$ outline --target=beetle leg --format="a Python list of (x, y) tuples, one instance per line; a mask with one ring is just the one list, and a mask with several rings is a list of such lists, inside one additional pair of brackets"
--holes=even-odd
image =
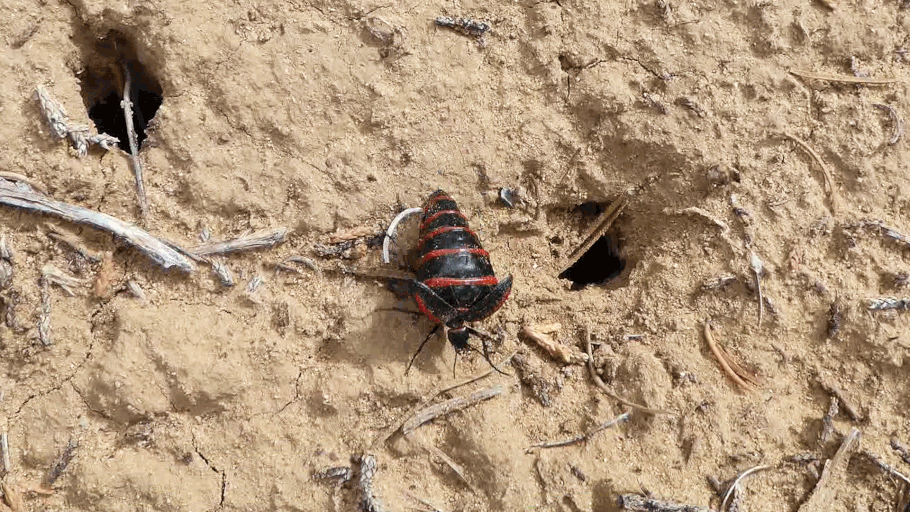
[(483, 348), (483, 353), (470, 346), (468, 348), (481, 354), (495, 371), (502, 375), (510, 376), (510, 374), (501, 370), (492, 362), (487, 342), (494, 339), (488, 334), (468, 326), (464, 327), (472, 334), (481, 339), (481, 343)]
[(415, 360), (417, 356), (421, 351), (429, 340), (439, 329), (441, 324), (434, 325), (434, 327), (425, 339), (420, 345), (417, 350), (413, 355), (410, 360), (407, 366), (405, 373), (406, 374), (408, 373)]

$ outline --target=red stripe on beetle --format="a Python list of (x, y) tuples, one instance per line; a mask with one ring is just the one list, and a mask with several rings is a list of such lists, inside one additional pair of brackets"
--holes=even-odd
[(434, 195), (429, 198), (424, 208), (427, 209), (434, 204), (440, 201), (447, 200), (453, 200), (447, 194), (443, 193)]
[(471, 254), (489, 258), (489, 254), (486, 250), (479, 248), (466, 249), (462, 248), (460, 249), (441, 249), (432, 251), (426, 254), (419, 259), (416, 264), (416, 268), (420, 268), (427, 262), (436, 258), (449, 255), (462, 254)]
[(439, 324), (444, 323), (434, 315), (433, 312), (428, 309), (418, 294), (414, 294), (414, 298), (417, 305), (420, 311), (425, 315), (433, 322)]
[(449, 214), (453, 214), (459, 216), (467, 222), (466, 217), (458, 210), (442, 210), (437, 212), (429, 217), (421, 223), (420, 228), (421, 231), (430, 223), (434, 220), (443, 215)]
[(431, 288), (435, 288), (451, 286), (463, 286), (486, 285), (495, 286), (499, 283), (495, 276), (483, 276), (485, 277), (471, 278), (432, 278), (422, 281), (426, 286)]
[(470, 233), (476, 240), (477, 236), (470, 228), (459, 226), (443, 226), (432, 231), (421, 238), (416, 247), (415, 251), (420, 251), (425, 243), (440, 234), (453, 231), (464, 231)]

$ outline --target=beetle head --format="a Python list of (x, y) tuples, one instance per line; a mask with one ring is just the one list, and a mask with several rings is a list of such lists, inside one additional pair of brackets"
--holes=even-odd
[(467, 329), (463, 324), (457, 327), (449, 329), (447, 335), (449, 341), (455, 349), (460, 351), (467, 349), (468, 345), (469, 333)]

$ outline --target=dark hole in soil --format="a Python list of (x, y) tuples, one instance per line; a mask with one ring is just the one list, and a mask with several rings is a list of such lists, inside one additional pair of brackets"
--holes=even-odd
[[(620, 235), (614, 226), (605, 235), (601, 236), (573, 266), (561, 273), (558, 277), (572, 281), (572, 289), (578, 290), (592, 284), (605, 284), (621, 275), (627, 266), (627, 260), (622, 257)], [(580, 216), (582, 225), (593, 226), (607, 207), (607, 203), (589, 201), (577, 205), (572, 209), (573, 213)]]
[(573, 282), (572, 289), (578, 290), (592, 284), (603, 284), (620, 275), (626, 269), (626, 261), (620, 255), (620, 250), (617, 238), (608, 234), (600, 237), (582, 257), (572, 266), (557, 277), (567, 279)]
[(139, 148), (146, 137), (146, 128), (162, 103), (162, 89), (158, 82), (138, 59), (133, 45), (125, 35), (112, 31), (106, 38), (97, 41), (85, 59), (85, 70), (80, 79), (83, 99), (90, 117), (94, 122), (99, 132), (118, 137), (120, 149), (130, 153), (130, 148), (125, 118), (121, 102), (126, 77), (128, 72), (131, 82), (130, 100), (133, 106), (133, 122)]

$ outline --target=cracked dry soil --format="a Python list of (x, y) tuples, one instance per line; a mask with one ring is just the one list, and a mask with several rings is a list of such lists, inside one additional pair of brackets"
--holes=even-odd
[[(357, 492), (312, 480), (312, 475), (370, 449), (379, 462), (374, 489), (389, 511), (419, 507), (412, 494), (449, 511), (528, 510), (616, 512), (616, 495), (646, 490), (661, 498), (715, 508), (721, 505), (706, 477), (726, 480), (759, 463), (775, 466), (743, 481), (742, 508), (751, 512), (796, 511), (815, 485), (819, 461), (831, 456), (850, 427), (862, 429), (862, 447), (906, 474), (910, 471), (888, 442), (910, 443), (907, 398), (910, 387), (910, 316), (899, 311), (868, 312), (866, 298), (907, 295), (908, 248), (862, 223), (878, 219), (898, 233), (910, 234), (908, 150), (884, 104), (906, 116), (910, 11), (881, 0), (838, 2), (835, 9), (808, 0), (695, 2), (643, 1), (382, 4), (353, 1), (193, 3), (7, 0), (0, 7), (0, 171), (23, 173), (57, 199), (139, 222), (133, 179), (123, 152), (92, 153), (81, 159), (46, 133), (31, 95), (40, 83), (65, 105), (73, 122), (89, 123), (80, 83), (98, 46), (112, 31), (130, 40), (136, 57), (160, 85), (162, 102), (141, 149), (150, 208), (147, 230), (191, 248), (204, 230), (219, 240), (281, 225), (291, 228), (285, 243), (269, 250), (226, 257), (238, 285), (228, 290), (203, 266), (191, 277), (164, 272), (111, 236), (5, 207), (0, 208), (0, 230), (14, 251), (12, 280), (0, 292), (0, 428), (8, 432), (12, 468), (3, 481), (24, 490), (26, 510), (299, 510), (354, 510)], [(501, 383), (505, 394), (421, 427), (418, 434), (464, 468), (466, 482), (417, 445), (397, 438), (376, 447), (371, 443), (431, 390), (452, 381), (453, 350), (439, 338), (428, 345), (407, 377), (403, 368), (432, 325), (388, 308), (414, 308), (375, 281), (337, 272), (339, 263), (373, 271), (380, 267), (377, 251), (362, 244), (323, 258), (314, 249), (338, 229), (385, 226), (400, 206), (417, 206), (437, 187), (456, 197), (500, 273), (516, 276), (512, 299), (478, 327), (503, 336), (494, 358), (521, 349), (521, 368), (454, 393)], [(583, 366), (563, 366), (516, 336), (524, 324), (560, 322), (559, 342), (578, 346), (585, 325), (594, 333), (596, 365), (617, 395), (671, 414), (636, 417), (579, 445), (526, 453), (532, 444), (574, 437), (624, 410), (595, 388)], [(577, 205), (606, 204), (625, 193), (630, 201), (613, 230), (628, 267), (613, 284), (576, 290), (555, 276), (592, 221)], [(831, 497), (830, 510), (891, 511), (897, 482), (855, 457)], [(131, 278), (146, 292), (141, 300), (122, 290), (99, 301), (90, 288), (100, 268), (46, 235), (52, 227), (71, 230), (92, 252), (113, 251), (112, 291)], [(48, 263), (87, 282), (72, 298), (51, 287), (51, 347), (42, 347), (37, 336), (40, 271)], [(707, 318), (725, 349), (765, 379), (761, 390), (742, 394), (722, 374), (701, 334)], [(493, 25), (483, 43), (432, 24), (437, 15), (470, 15)], [(841, 208), (832, 212), (817, 163), (783, 135), (791, 133), (815, 149), (833, 176)], [(49, 496), (31, 492), (73, 439), (79, 445)], [(841, 76), (895, 77), (896, 83), (870, 86), (801, 79), (791, 69)], [(838, 388), (862, 416), (835, 415), (832, 434), (820, 440), (832, 388)], [(762, 291), (769, 304), (760, 327), (749, 250), (763, 261)], [(314, 258), (318, 271), (276, 272), (275, 265), (293, 254)], [(488, 363), (474, 353), (458, 360), (456, 380), (484, 370)], [(511, 210), (496, 199), (500, 187), (523, 187), (525, 203)], [(704, 282), (731, 275), (728, 286), (704, 290)], [(244, 288), (258, 275), (264, 283), (251, 295)]]

